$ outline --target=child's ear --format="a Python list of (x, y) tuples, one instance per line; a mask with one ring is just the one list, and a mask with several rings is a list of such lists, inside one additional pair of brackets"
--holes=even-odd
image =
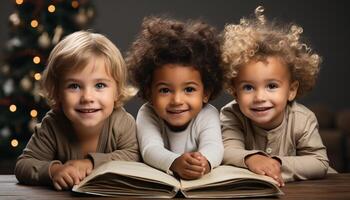
[(116, 92), (114, 96), (114, 100), (115, 102), (118, 101), (119, 97), (119, 92), (120, 91)]
[(232, 87), (229, 91), (229, 94), (231, 94), (233, 98), (234, 101), (238, 104), (239, 104), (239, 101), (237, 97), (237, 90), (236, 92), (235, 88)]
[(119, 92), (121, 91), (117, 91), (116, 93), (115, 91), (114, 98), (114, 107), (115, 109), (119, 98)]
[(208, 102), (210, 98), (211, 92), (205, 92), (204, 95), (203, 99), (203, 103), (208, 103)]
[(296, 97), (299, 85), (299, 82), (297, 81), (295, 81), (291, 84), (289, 92), (288, 101), (293, 101), (295, 98)]
[(237, 97), (236, 91), (234, 87), (231, 87), (229, 90), (229, 95), (230, 93), (235, 100)]

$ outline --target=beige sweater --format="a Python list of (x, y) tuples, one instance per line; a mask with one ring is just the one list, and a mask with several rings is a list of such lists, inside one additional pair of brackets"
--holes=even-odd
[[(16, 178), (22, 183), (34, 185), (42, 184), (49, 185), (52, 183), (49, 173), (49, 168), (53, 163), (58, 162), (65, 163), (66, 161), (85, 158), (80, 150), (79, 144), (69, 120), (60, 112), (49, 111), (43, 119), (41, 123), (36, 126), (33, 134), (22, 154), (18, 158), (15, 169)], [(115, 110), (104, 124), (102, 132), (100, 136), (96, 152), (88, 155), (93, 161), (94, 168), (110, 160), (122, 160), (139, 161), (140, 157), (136, 134), (135, 119), (122, 108)]]
[(223, 164), (229, 164), (246, 168), (245, 161), (246, 156), (260, 152), (268, 156), (279, 158), (282, 163), (282, 176), (284, 181), (303, 180), (323, 177), (327, 172), (329, 165), (325, 146), (323, 144), (318, 131), (318, 123), (314, 114), (307, 108), (295, 102), (287, 106), (285, 116), (281, 125), (272, 130), (267, 131), (253, 125), (251, 121), (243, 115), (238, 106), (235, 102), (231, 102), (221, 109), (220, 118), (222, 127), (224, 147), (225, 148)]

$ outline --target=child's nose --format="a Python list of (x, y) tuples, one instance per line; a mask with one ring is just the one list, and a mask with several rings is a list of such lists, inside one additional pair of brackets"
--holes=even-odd
[(255, 94), (254, 98), (255, 96), (254, 100), (258, 102), (263, 101), (267, 100), (266, 99), (266, 95), (265, 90), (259, 89), (260, 90), (256, 90)]
[(179, 105), (177, 104), (182, 104), (183, 100), (182, 101), (182, 96), (180, 92), (175, 92), (172, 97), (172, 102), (171, 100), (172, 104)]
[(93, 92), (93, 91), (89, 89), (85, 89), (85, 91), (84, 89), (81, 97), (81, 101), (82, 103), (93, 102), (94, 97)]

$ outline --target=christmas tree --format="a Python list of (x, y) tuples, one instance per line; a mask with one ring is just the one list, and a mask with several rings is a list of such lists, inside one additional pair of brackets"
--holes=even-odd
[(91, 1), (87, 0), (14, 0), (15, 11), (9, 16), (9, 39), (3, 47), (3, 56), (0, 60), (0, 108), (1, 112), (0, 117), (0, 159), (16, 158), (22, 151), (32, 134), (35, 124), (38, 123), (49, 109), (45, 101), (40, 95), (39, 82), (49, 54), (53, 47), (66, 35), (78, 30), (86, 29), (94, 17), (95, 13), (94, 7)]

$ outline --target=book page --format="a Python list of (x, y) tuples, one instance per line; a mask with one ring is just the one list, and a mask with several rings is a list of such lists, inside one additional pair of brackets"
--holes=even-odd
[(128, 177), (137, 177), (146, 180), (151, 180), (155, 181), (160, 182), (165, 185), (170, 185), (178, 189), (180, 188), (180, 183), (177, 179), (170, 175), (164, 172), (149, 166), (143, 163), (138, 162), (118, 161), (111, 161), (102, 165), (96, 169), (78, 185), (74, 186), (73, 191), (92, 179), (96, 176), (107, 173), (113, 173), (121, 175)]
[(199, 179), (187, 181), (188, 180), (181, 180), (181, 186), (183, 190), (186, 190), (216, 183), (223, 183), (230, 180), (231, 183), (234, 179), (251, 179), (260, 180), (271, 183), (275, 185), (277, 185), (276, 181), (270, 177), (256, 174), (246, 169), (235, 167), (233, 166), (223, 165), (216, 168), (215, 168), (209, 173), (205, 175), (201, 178)]

